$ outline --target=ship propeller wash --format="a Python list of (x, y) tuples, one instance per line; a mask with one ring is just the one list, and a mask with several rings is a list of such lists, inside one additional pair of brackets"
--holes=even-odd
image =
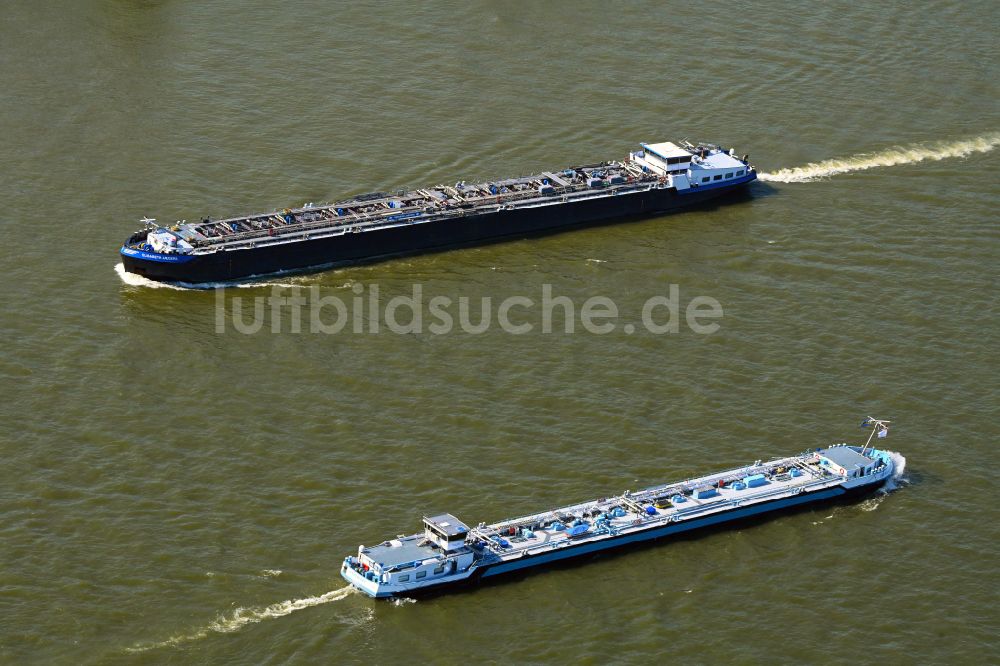
[(423, 533), (397, 537), (374, 546), (360, 546), (357, 554), (344, 558), (340, 574), (352, 585), (368, 595), (378, 598), (408, 596), (444, 589), (605, 550), (658, 539), (799, 506), (870, 493), (882, 487), (901, 470), (902, 457), (871, 446), (872, 439), (886, 436), (889, 422), (868, 417), (862, 425), (874, 429), (864, 446), (841, 444), (687, 480), (564, 507), (491, 524), (479, 523), (472, 528), (448, 512), (423, 518)]
[(142, 218), (143, 228), (130, 236), (120, 248), (125, 271), (155, 280), (184, 283), (226, 282), (289, 271), (302, 271), (546, 233), (629, 218), (654, 215), (706, 201), (742, 188), (758, 177), (747, 157), (711, 144), (664, 143), (644, 144), (623, 161), (608, 161), (523, 177), (469, 184), (464, 181), (417, 190), (367, 194), (324, 205), (309, 204), (270, 213), (160, 225), (154, 219)]

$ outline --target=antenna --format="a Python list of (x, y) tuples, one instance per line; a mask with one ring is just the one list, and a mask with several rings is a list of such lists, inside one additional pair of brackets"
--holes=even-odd
[(872, 440), (878, 433), (880, 437), (886, 436), (880, 433), (887, 433), (891, 421), (878, 419), (868, 416), (864, 422), (862, 422), (862, 427), (874, 426), (871, 434), (862, 449), (860, 454), (864, 454), (866, 449), (868, 448)]

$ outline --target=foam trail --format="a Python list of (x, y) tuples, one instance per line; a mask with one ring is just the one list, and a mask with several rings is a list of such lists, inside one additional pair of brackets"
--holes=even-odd
[(198, 290), (209, 290), (217, 288), (241, 288), (274, 287), (290, 288), (300, 286), (293, 283), (265, 282), (228, 282), (190, 283), (180, 282), (170, 283), (152, 280), (125, 270), (123, 263), (115, 264), (115, 270), (122, 282), (130, 286), (158, 289), (169, 289), (181, 291)]
[(115, 265), (115, 270), (122, 282), (130, 286), (138, 287), (157, 288), (162, 288), (185, 291), (185, 288), (173, 284), (151, 280), (142, 276), (126, 271), (122, 262)]
[(417, 601), (416, 599), (408, 597), (401, 598), (396, 598), (391, 601), (392, 605), (397, 607), (412, 603), (416, 603)]
[(786, 183), (796, 183), (809, 182), (837, 175), (875, 168), (917, 163), (922, 161), (966, 157), (972, 154), (989, 152), (1000, 144), (1000, 133), (994, 133), (972, 139), (948, 142), (939, 142), (896, 147), (873, 153), (864, 153), (841, 159), (832, 159), (810, 164), (800, 167), (759, 174), (759, 180)]
[(905, 483), (904, 475), (906, 463), (906, 458), (900, 454), (889, 450), (889, 454), (893, 461), (895, 466), (893, 475), (887, 481), (883, 488), (886, 493), (891, 492), (900, 487), (900, 484)]
[(357, 590), (351, 586), (346, 586), (318, 596), (284, 601), (261, 608), (238, 608), (229, 615), (224, 615), (208, 625), (192, 633), (172, 637), (160, 642), (140, 644), (130, 648), (126, 648), (126, 652), (135, 653), (144, 652), (152, 649), (174, 646), (208, 637), (212, 633), (232, 633), (238, 631), (248, 624), (261, 622), (266, 619), (283, 617), (299, 610), (344, 599)]
[(893, 492), (906, 483), (904, 476), (906, 462), (906, 458), (897, 452), (887, 451), (895, 465), (893, 474), (885, 483), (875, 496), (865, 500), (859, 505), (861, 510), (869, 512), (876, 510), (889, 493)]

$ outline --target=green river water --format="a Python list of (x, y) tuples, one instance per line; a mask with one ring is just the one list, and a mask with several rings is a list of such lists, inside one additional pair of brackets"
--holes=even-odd
[[(869, 3), (369, 3), (85, 0), (6, 4), (0, 30), (0, 185), (3, 287), (0, 418), (0, 662), (15, 664), (607, 663), (980, 664), (999, 662), (997, 474), (989, 468), (998, 432), (998, 221), (1000, 5), (993, 2)], [(625, 156), (639, 141), (714, 140), (748, 154), (766, 176), (743, 201), (638, 222), (214, 290), (156, 288), (116, 273), (118, 247), (144, 214), (164, 222), (271, 209), (375, 190), (517, 175)], [(865, 436), (857, 424), (867, 415), (893, 420), (886, 446), (907, 457), (898, 491), (853, 504), (818, 508), (413, 603), (376, 602), (346, 589), (338, 565), (359, 546), (418, 530), (421, 515), (448, 510), (472, 525)], [(335, 333), (316, 331), (264, 299), (303, 293), (342, 299), (411, 295), (414, 284), (431, 297), (492, 302), (494, 321), (483, 333), (371, 330), (377, 311)], [(560, 309), (547, 333), (538, 307), (510, 310), (531, 331), (515, 335), (496, 325), (496, 304), (518, 295), (540, 303), (545, 288), (576, 307), (572, 334)], [(639, 320), (647, 299), (668, 295), (677, 285), (679, 330), (654, 333)], [(584, 330), (578, 309), (594, 295), (612, 300), (621, 315), (606, 335)], [(723, 313), (715, 333), (697, 333), (683, 321), (686, 307), (698, 296), (716, 300)], [(265, 304), (258, 332), (246, 332), (255, 303)]]

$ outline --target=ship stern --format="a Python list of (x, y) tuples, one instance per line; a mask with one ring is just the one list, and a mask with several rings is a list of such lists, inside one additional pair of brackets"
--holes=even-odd
[(341, 569), (341, 576), (352, 586), (368, 596), (374, 598), (384, 598), (393, 596), (392, 592), (386, 591), (379, 578), (371, 570), (365, 571), (358, 562), (358, 558), (349, 556), (344, 559)]

